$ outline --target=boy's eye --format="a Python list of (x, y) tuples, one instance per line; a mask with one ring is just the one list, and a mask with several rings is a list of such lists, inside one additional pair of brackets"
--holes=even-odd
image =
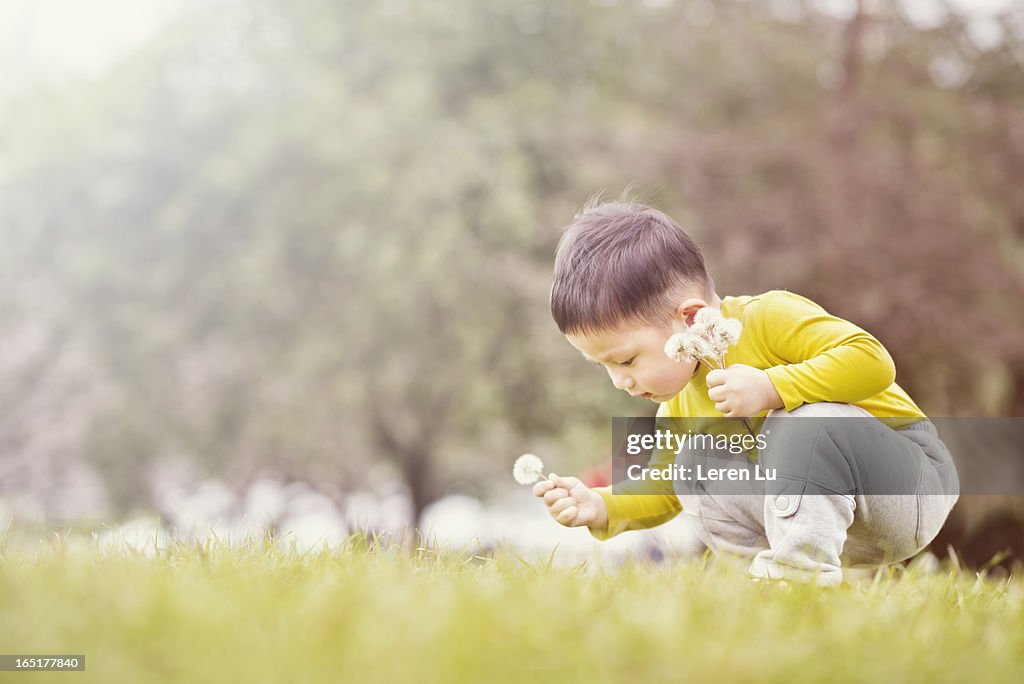
[(632, 365), (636, 357), (634, 356), (627, 360), (619, 363), (622, 366), (627, 366), (627, 367)]

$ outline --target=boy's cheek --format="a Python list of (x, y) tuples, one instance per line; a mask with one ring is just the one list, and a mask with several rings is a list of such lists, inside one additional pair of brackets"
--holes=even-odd
[(689, 369), (687, 376), (686, 374), (685, 384), (689, 384), (690, 381), (695, 377), (698, 367), (698, 366), (695, 362)]

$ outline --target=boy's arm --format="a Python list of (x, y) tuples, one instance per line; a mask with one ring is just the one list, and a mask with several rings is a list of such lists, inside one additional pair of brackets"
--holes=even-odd
[[(614, 495), (611, 487), (594, 488), (601, 496), (607, 508), (607, 526), (601, 529), (589, 528), (592, 535), (596, 538), (603, 541), (626, 531), (651, 528), (669, 521), (681, 512), (682, 506), (677, 495), (674, 493), (671, 482), (655, 482), (649, 481), (644, 483), (646, 491), (638, 493), (627, 493), (623, 491), (632, 485), (642, 483), (616, 483)], [(667, 485), (668, 493), (656, 491), (662, 489)]]
[[(552, 517), (561, 524), (570, 527), (586, 526), (597, 539), (604, 540), (630, 529), (643, 529), (665, 522), (680, 511), (681, 507), (671, 485), (667, 487), (669, 494), (658, 494), (657, 491), (666, 489), (660, 484), (649, 481), (615, 483), (614, 495), (609, 487), (599, 488), (589, 488), (574, 477), (561, 477), (553, 474), (533, 485), (533, 495), (542, 498)], [(622, 489), (630, 489), (629, 493), (624, 493)]]
[[(607, 511), (607, 526), (598, 529), (590, 528), (591, 535), (603, 541), (626, 531), (651, 528), (669, 521), (681, 512), (682, 506), (671, 481), (657, 480), (632, 480), (626, 479), (607, 487), (593, 488), (604, 500)], [(676, 462), (676, 455), (672, 450), (654, 450), (648, 463), (653, 469)], [(657, 414), (661, 419), (667, 415), (667, 404), (661, 404)]]
[(759, 304), (763, 308), (752, 322), (757, 328), (760, 338), (772, 354), (782, 360), (782, 364), (765, 370), (788, 412), (805, 403), (825, 401), (851, 403), (862, 401), (886, 390), (895, 380), (895, 367), (891, 356), (878, 340), (852, 323), (829, 314), (819, 306), (804, 298), (788, 292), (778, 292), (764, 298)]

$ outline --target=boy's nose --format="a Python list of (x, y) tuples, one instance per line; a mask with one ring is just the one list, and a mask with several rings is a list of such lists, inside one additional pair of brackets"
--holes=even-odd
[(613, 376), (612, 380), (614, 386), (618, 389), (627, 391), (635, 386), (635, 382), (631, 377), (619, 375), (617, 376)]

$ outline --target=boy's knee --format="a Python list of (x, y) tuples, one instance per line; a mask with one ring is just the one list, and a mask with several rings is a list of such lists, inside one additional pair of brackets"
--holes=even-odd
[[(848, 404), (834, 403), (805, 404), (792, 411), (772, 411), (768, 416), (763, 429), (766, 447), (759, 458), (765, 468), (770, 468), (776, 475), (778, 481), (767, 483), (767, 493), (778, 495), (795, 492), (821, 494), (850, 494), (856, 491), (856, 478), (849, 459), (848, 426), (831, 419), (870, 416), (860, 408)], [(790, 417), (804, 417), (821, 418), (827, 420), (781, 420)]]

